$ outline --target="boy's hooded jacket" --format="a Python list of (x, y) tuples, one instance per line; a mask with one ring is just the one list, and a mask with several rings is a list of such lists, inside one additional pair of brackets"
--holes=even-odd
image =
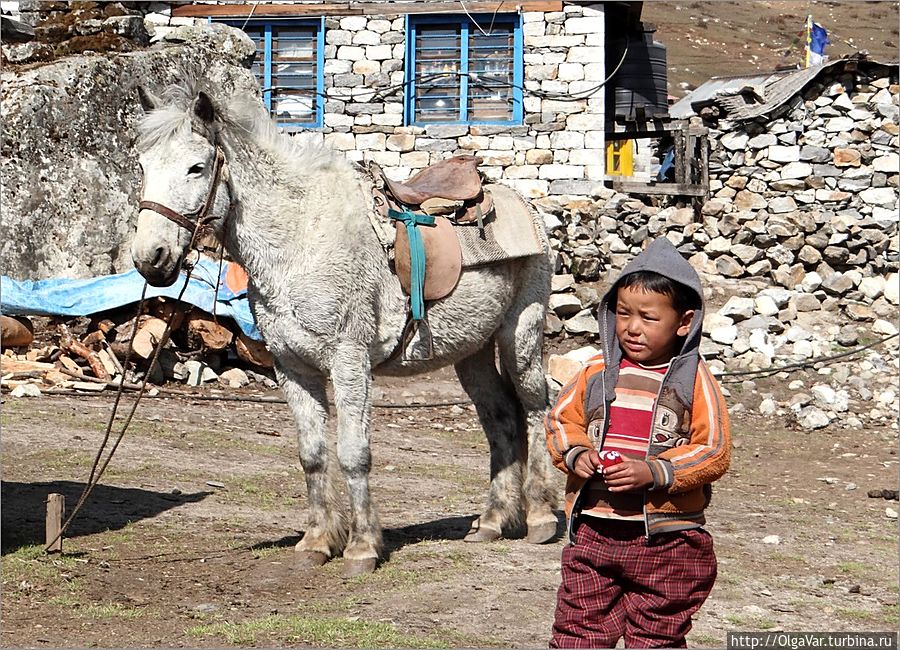
[[(654, 407), (647, 459), (654, 484), (645, 490), (644, 516), (647, 535), (699, 527), (705, 523), (704, 511), (711, 497), (710, 483), (723, 475), (730, 463), (730, 438), (727, 412), (719, 386), (699, 354), (703, 316), (702, 306), (696, 312), (680, 353), (671, 360)], [(702, 299), (702, 288), (697, 273), (666, 238), (658, 238), (627, 265), (616, 284), (606, 294), (598, 307), (602, 353), (588, 361), (584, 368), (560, 391), (556, 404), (546, 418), (547, 444), (555, 466), (567, 474), (566, 503), (570, 535), (574, 530), (573, 522), (580, 509), (581, 490), (588, 480), (576, 475), (572, 469), (576, 455), (590, 448), (601, 450), (606, 432), (609, 407), (615, 397), (615, 387), (623, 354), (615, 335), (615, 288), (624, 276), (639, 271), (651, 271), (667, 277), (691, 289)]]

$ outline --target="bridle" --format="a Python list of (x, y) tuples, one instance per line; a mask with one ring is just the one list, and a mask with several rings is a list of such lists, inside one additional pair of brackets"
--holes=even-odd
[(150, 210), (163, 216), (192, 233), (191, 247), (196, 240), (198, 232), (209, 222), (215, 219), (208, 214), (214, 203), (224, 167), (225, 157), (221, 148), (217, 145), (211, 183), (206, 199), (201, 207), (196, 210), (182, 214), (158, 202), (143, 200), (139, 202), (139, 210)]

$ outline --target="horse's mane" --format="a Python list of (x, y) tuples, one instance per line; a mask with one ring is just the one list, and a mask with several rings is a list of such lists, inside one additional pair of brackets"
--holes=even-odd
[[(257, 98), (249, 94), (236, 94), (224, 100), (217, 100), (211, 92), (206, 93), (214, 100), (219, 119), (218, 128), (225, 135), (249, 142), (267, 152), (285, 168), (296, 170), (297, 174), (308, 174), (312, 171), (350, 169), (350, 163), (344, 156), (308, 137), (297, 136), (291, 137), (280, 132)], [(197, 80), (185, 77), (181, 82), (169, 86), (162, 91), (159, 106), (148, 113), (138, 125), (139, 134), (136, 144), (140, 151), (144, 151), (172, 137), (189, 133), (193, 123), (192, 106), (199, 92), (205, 90)]]

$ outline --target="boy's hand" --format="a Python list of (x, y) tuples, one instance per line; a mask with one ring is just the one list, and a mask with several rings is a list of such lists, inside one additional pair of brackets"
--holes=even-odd
[(601, 467), (600, 457), (596, 450), (590, 449), (579, 454), (574, 462), (573, 467), (575, 474), (582, 478), (590, 478), (595, 475), (597, 469)]
[[(645, 461), (638, 459), (633, 459), (625, 457), (622, 462), (607, 468), (603, 474), (605, 482), (611, 492), (623, 492), (643, 489), (652, 485), (653, 481), (649, 467)], [(584, 452), (581, 456), (587, 455)]]

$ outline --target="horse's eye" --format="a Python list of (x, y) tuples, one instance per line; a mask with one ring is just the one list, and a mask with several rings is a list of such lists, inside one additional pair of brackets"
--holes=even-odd
[(197, 175), (201, 174), (204, 168), (204, 164), (196, 164), (191, 166), (188, 171), (188, 175)]

